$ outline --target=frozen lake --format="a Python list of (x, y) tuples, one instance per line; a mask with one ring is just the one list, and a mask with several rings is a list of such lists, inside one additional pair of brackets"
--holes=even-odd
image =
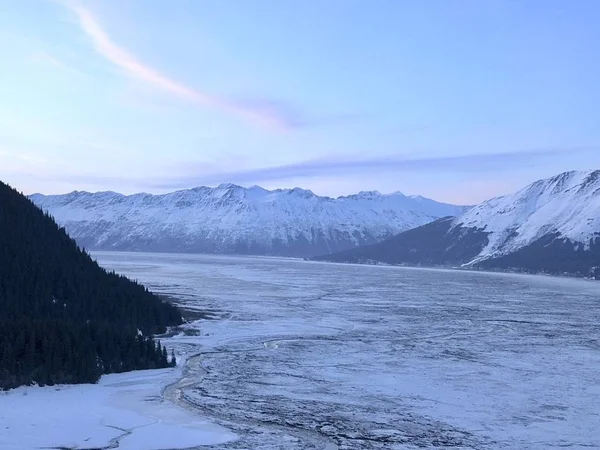
[(195, 321), (186, 332), (163, 342), (189, 355), (202, 354), (191, 359), (184, 379), (165, 394), (175, 401), (239, 435), (239, 440), (206, 448), (235, 449), (405, 449), (420, 448), (499, 449), (600, 448), (600, 283), (585, 280), (403, 268), (325, 264), (283, 259), (221, 256), (114, 253), (93, 253), (103, 266), (137, 279), (155, 291), (175, 297), (182, 306), (212, 313), (212, 318)]

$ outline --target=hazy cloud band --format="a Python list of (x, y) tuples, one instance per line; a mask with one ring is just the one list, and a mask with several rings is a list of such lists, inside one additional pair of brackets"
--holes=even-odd
[(189, 176), (157, 183), (153, 187), (164, 189), (173, 189), (225, 182), (246, 183), (254, 183), (295, 178), (338, 176), (344, 176), (370, 172), (428, 172), (439, 171), (463, 173), (499, 172), (513, 169), (531, 167), (544, 162), (552, 158), (597, 151), (597, 148), (579, 148), (536, 150), (530, 150), (518, 152), (505, 152), (489, 154), (477, 154), (442, 157), (416, 158), (371, 158), (348, 160), (320, 159), (301, 162), (287, 165), (209, 174), (197, 176)]

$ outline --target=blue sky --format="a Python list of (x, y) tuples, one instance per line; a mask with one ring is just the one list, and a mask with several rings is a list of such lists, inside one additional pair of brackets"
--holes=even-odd
[(301, 186), (320, 194), (335, 196), (363, 190), (400, 191), (452, 202), (472, 203), (512, 191), (529, 182), (567, 170), (600, 168), (600, 2), (593, 0), (485, 0), (359, 0), (211, 0), (150, 0), (96, 1), (0, 0), (0, 178), (25, 192), (61, 193), (76, 190), (135, 192), (158, 192), (228, 182), (272, 188)]

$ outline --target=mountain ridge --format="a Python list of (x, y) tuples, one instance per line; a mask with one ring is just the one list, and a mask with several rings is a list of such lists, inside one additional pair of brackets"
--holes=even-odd
[(246, 191), (260, 191), (270, 193), (283, 193), (302, 192), (326, 200), (337, 200), (347, 198), (374, 197), (387, 197), (400, 196), (416, 200), (422, 199), (446, 205), (464, 207), (470, 207), (474, 205), (455, 205), (443, 202), (439, 202), (420, 195), (406, 195), (401, 191), (396, 191), (389, 193), (382, 193), (377, 190), (360, 191), (356, 193), (337, 196), (331, 196), (315, 194), (312, 190), (302, 188), (297, 186), (292, 188), (278, 188), (270, 190), (262, 187), (258, 185), (244, 186), (233, 183), (222, 183), (214, 187), (206, 186), (202, 185), (184, 189), (180, 189), (170, 192), (159, 194), (154, 194), (144, 191), (131, 194), (125, 194), (115, 191), (109, 190), (93, 192), (84, 190), (75, 190), (62, 194), (45, 194), (38, 192), (28, 195), (29, 198), (36, 197), (64, 197), (76, 195), (99, 195), (108, 194), (126, 198), (138, 196), (143, 196), (164, 197), (179, 193), (183, 193), (191, 191), (198, 191), (224, 189), (234, 189)]
[(443, 216), (461, 214), (467, 207), (441, 203), (418, 196), (406, 196), (400, 193), (382, 194), (376, 191), (365, 191), (335, 198), (316, 195), (312, 191), (300, 188), (268, 190), (259, 186), (245, 187), (227, 183), (213, 188), (202, 186), (158, 195), (143, 193), (126, 195), (109, 191), (94, 193), (75, 191), (68, 194), (49, 196), (34, 194), (29, 198), (40, 207), (54, 216), (80, 244), (89, 249), (217, 253), (232, 253), (305, 257), (355, 247), (362, 244), (374, 243), (400, 232), (432, 221)]

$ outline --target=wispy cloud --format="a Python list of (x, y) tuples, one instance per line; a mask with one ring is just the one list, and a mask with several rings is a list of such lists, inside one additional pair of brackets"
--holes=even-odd
[[(431, 173), (435, 172), (458, 173), (500, 173), (507, 170), (520, 169), (537, 166), (558, 157), (570, 156), (577, 154), (595, 153), (600, 149), (589, 147), (568, 148), (477, 154), (419, 158), (402, 158), (386, 157), (344, 160), (340, 159), (317, 159), (285, 165), (253, 169), (208, 174), (204, 176), (183, 177), (157, 182), (153, 187), (161, 189), (173, 189), (225, 182), (248, 183), (255, 183), (279, 180), (315, 177), (346, 176), (362, 175), (383, 172), (422, 172)], [(193, 164), (187, 164), (186, 167), (193, 168)]]
[(279, 103), (267, 100), (257, 103), (227, 100), (193, 88), (172, 79), (140, 61), (113, 41), (90, 10), (77, 3), (67, 1), (62, 3), (75, 14), (82, 29), (90, 38), (97, 52), (132, 76), (187, 101), (206, 106), (228, 113), (244, 117), (258, 123), (283, 130), (289, 130), (298, 126), (300, 122), (297, 115), (291, 114), (289, 109), (284, 107)]

